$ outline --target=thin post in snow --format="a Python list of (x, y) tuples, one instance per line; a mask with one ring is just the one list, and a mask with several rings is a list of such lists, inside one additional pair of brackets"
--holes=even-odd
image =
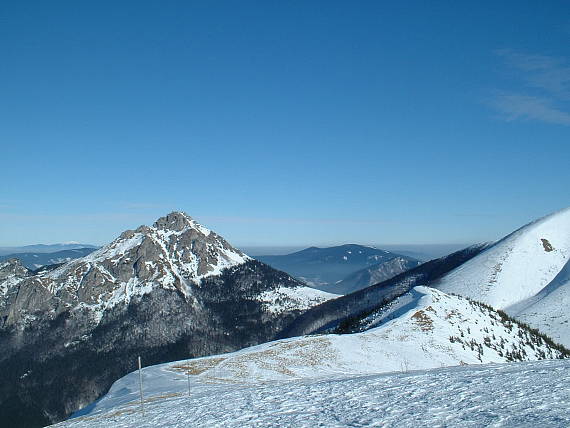
[(190, 363), (188, 359), (187, 364), (187, 375), (188, 393), (189, 398), (191, 394), (190, 381)]
[(144, 412), (143, 395), (143, 391), (142, 372), (141, 358), (139, 355), (138, 360), (139, 382), (140, 392), (140, 403), (142, 415), (144, 416)]

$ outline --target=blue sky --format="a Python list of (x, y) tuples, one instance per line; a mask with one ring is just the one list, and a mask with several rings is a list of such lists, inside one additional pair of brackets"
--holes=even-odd
[(102, 245), (125, 229), (148, 223), (171, 210), (184, 210), (238, 245), (321, 245), (348, 242), (374, 243), (464, 243), (494, 239), (533, 219), (569, 205), (570, 159), (570, 24), (567, 2), (353, 2), (327, 1), (107, 2), (48, 1), (0, 3), (0, 246), (75, 240)]

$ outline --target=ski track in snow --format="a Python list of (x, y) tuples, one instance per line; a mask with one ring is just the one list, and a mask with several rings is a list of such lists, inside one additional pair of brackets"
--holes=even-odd
[(56, 427), (117, 427), (164, 427), (213, 426), (235, 427), (252, 426), (274, 427), (279, 426), (304, 427), (324, 426), (331, 427), (361, 426), (409, 427), (459, 426), (464, 427), (558, 427), (570, 425), (570, 360), (532, 362), (458, 367), (403, 373), (330, 378), (326, 380), (302, 380), (264, 383), (255, 385), (191, 385), (191, 395), (187, 396), (186, 375), (164, 371), (149, 380), (145, 372), (145, 381), (156, 388), (147, 397), (145, 403), (145, 416), (141, 414), (137, 396), (136, 372), (131, 377), (133, 389), (125, 388), (123, 392), (132, 402), (120, 406), (101, 409), (99, 413), (62, 422)]

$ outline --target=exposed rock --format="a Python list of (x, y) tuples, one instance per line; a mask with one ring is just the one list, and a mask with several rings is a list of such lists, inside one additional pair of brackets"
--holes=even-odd
[[(306, 287), (288, 275), (251, 259), (215, 233), (200, 225), (184, 213), (174, 212), (160, 219), (152, 227), (144, 226), (123, 233), (112, 243), (80, 259), (74, 260), (55, 269), (32, 274), (16, 262), (1, 265), (0, 336), (0, 419), (9, 426), (33, 427), (60, 420), (97, 398), (108, 389), (114, 380), (132, 370), (137, 356), (141, 354), (146, 364), (230, 351), (269, 340), (301, 311), (333, 296)], [(277, 298), (281, 305), (273, 304)]]

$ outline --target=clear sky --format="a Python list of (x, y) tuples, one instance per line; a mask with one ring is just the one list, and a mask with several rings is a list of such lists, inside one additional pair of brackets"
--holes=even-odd
[(570, 10), (567, 1), (530, 2), (352, 1), (1, 1), (0, 5), (0, 246), (77, 240), (102, 245), (125, 229), (148, 223), (172, 210), (184, 210), (237, 245), (319, 245), (346, 242), (373, 243), (463, 243), (494, 239), (533, 219), (570, 204)]

